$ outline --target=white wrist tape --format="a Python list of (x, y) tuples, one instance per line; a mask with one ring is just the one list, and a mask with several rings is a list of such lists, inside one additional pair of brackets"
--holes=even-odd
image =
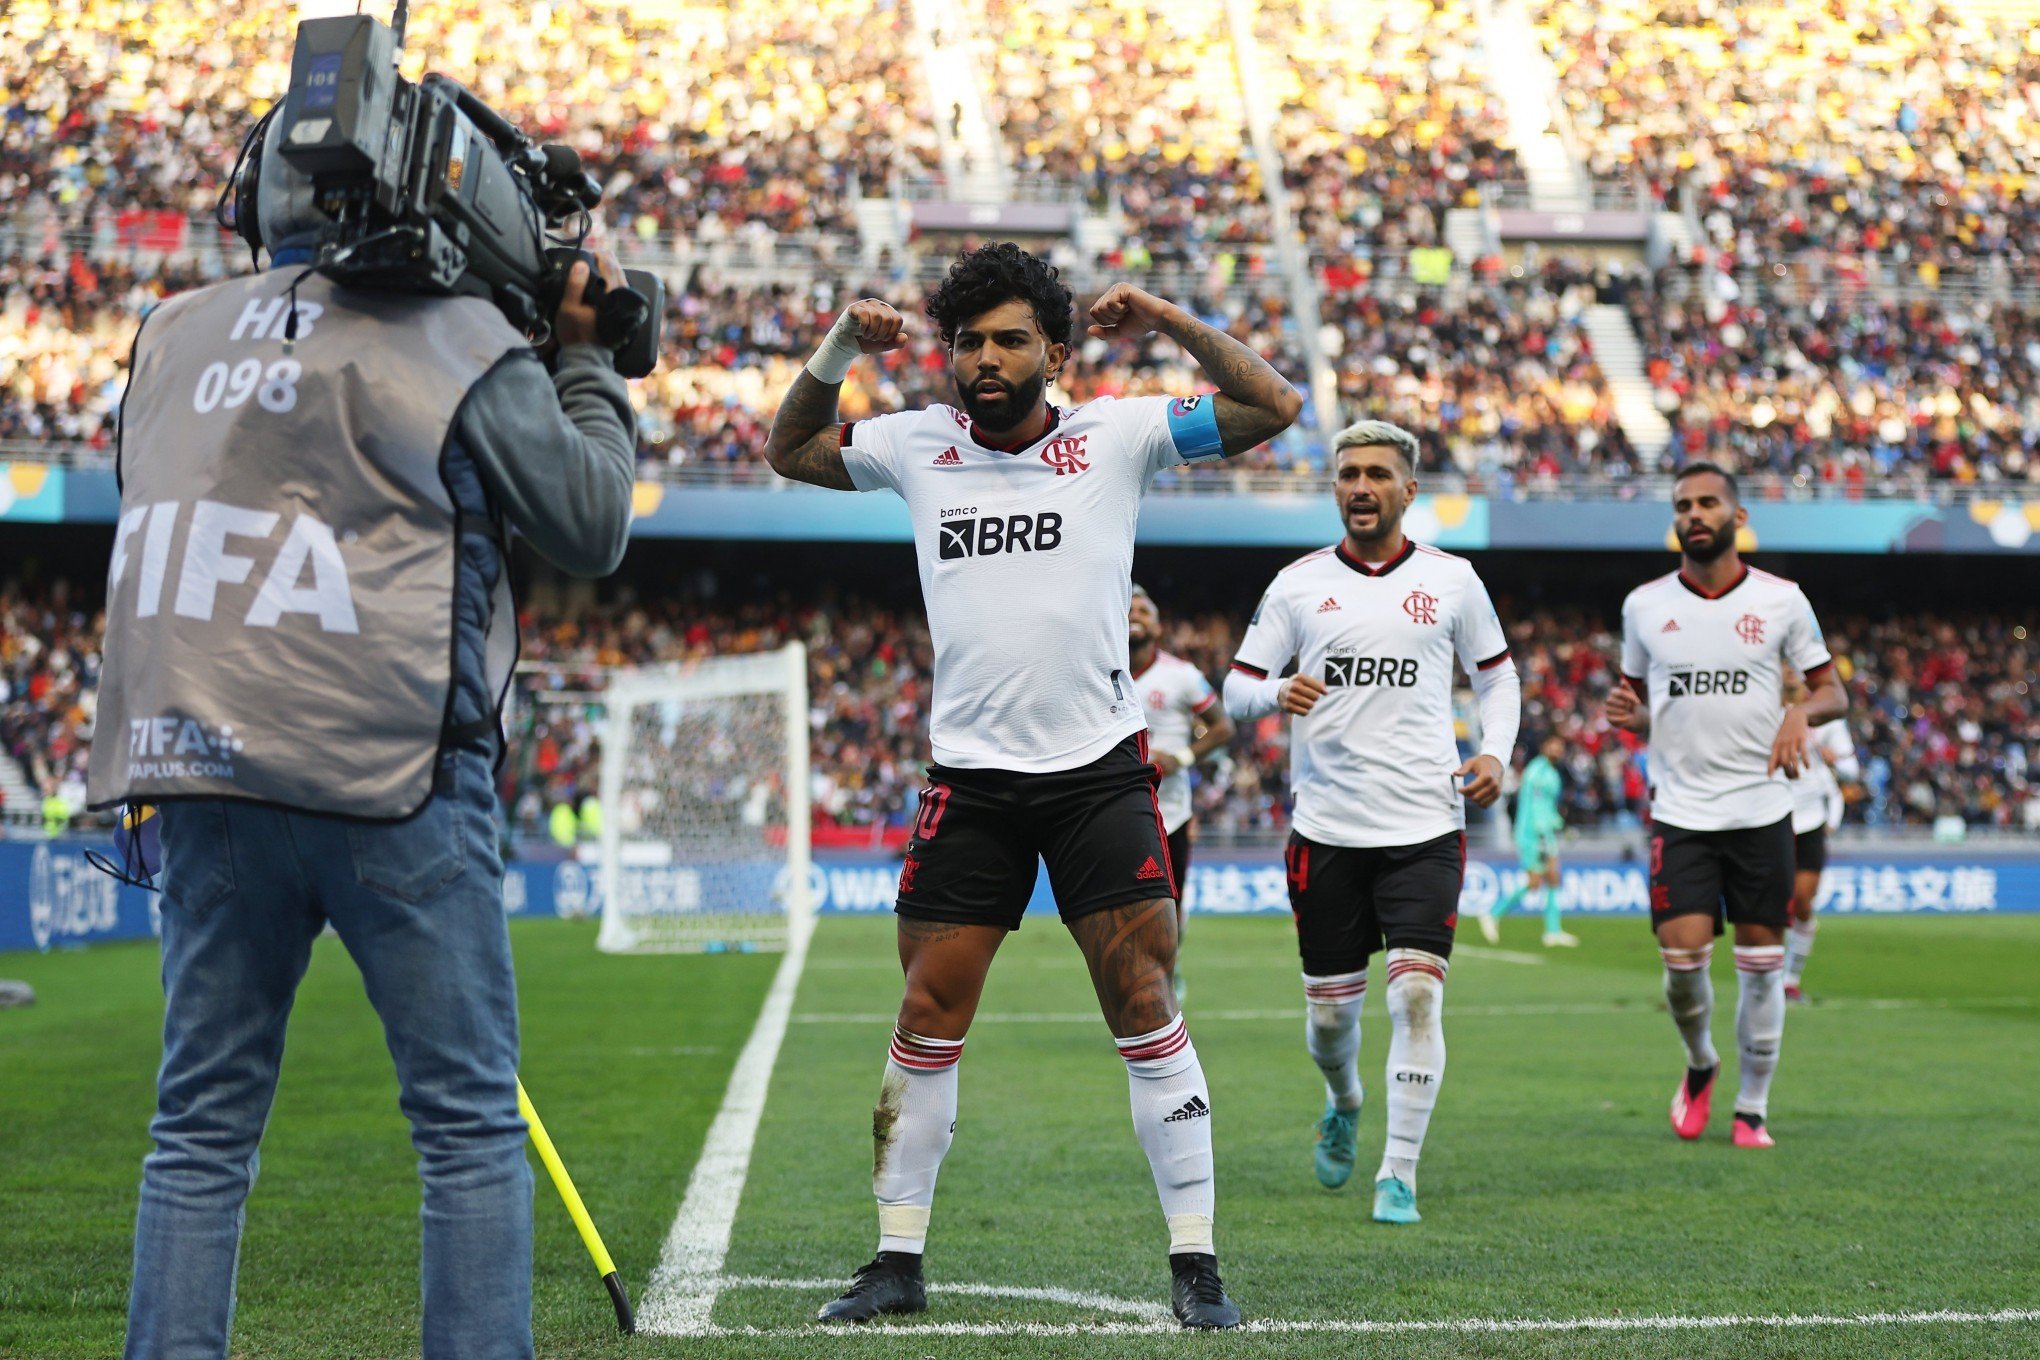
[(807, 371), (818, 381), (828, 385), (837, 385), (843, 382), (851, 366), (861, 353), (854, 331), (855, 327), (847, 309), (837, 318), (818, 349), (806, 364)]
[(1196, 763), (1194, 755), (1190, 748), (1186, 747), (1170, 752), (1180, 769), (1189, 769)]

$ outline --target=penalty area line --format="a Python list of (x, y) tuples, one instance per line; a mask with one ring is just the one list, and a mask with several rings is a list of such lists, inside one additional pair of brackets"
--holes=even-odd
[[(2040, 1004), (2040, 999), (2025, 997), (1976, 998), (1842, 998), (1818, 1002), (1794, 1014), (1807, 1018), (1829, 1012), (1971, 1009), (2029, 1009)], [(1662, 1002), (1640, 1000), (1633, 1003), (1540, 1003), (1456, 1006), (1446, 1009), (1447, 1018), (1507, 1018), (1618, 1015), (1663, 1016)], [(1303, 1007), (1290, 1008), (1186, 1010), (1185, 1019), (1191, 1023), (1293, 1021), (1304, 1017)], [(978, 1013), (973, 1024), (1098, 1024), (1101, 1019), (1096, 1011), (991, 1013)], [(809, 1012), (791, 1016), (791, 1024), (893, 1025), (897, 1016), (888, 1013)]]
[(685, 1194), (637, 1312), (638, 1330), (661, 1335), (703, 1335), (715, 1330), (709, 1320), (722, 1284), (722, 1271), (777, 1056), (782, 1045), (813, 932), (813, 917), (791, 920), (787, 948), (750, 1035), (735, 1064), (720, 1107), (708, 1131)]

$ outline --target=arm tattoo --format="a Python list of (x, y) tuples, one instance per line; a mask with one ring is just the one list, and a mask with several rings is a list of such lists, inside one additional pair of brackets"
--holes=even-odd
[(803, 368), (778, 406), (764, 452), (768, 464), (783, 477), (831, 489), (855, 490), (841, 454), (842, 425), (837, 422), (837, 399), (841, 387), (823, 384)]
[(1224, 452), (1229, 456), (1249, 450), (1281, 433), (1298, 417), (1302, 403), (1300, 394), (1263, 358), (1241, 342), (1175, 308), (1160, 329), (1190, 353), (1220, 392), (1214, 408)]

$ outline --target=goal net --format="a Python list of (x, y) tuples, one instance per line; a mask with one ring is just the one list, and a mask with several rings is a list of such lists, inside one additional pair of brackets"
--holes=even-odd
[(796, 641), (776, 652), (717, 658), (681, 667), (624, 669), (613, 673), (607, 687), (600, 792), (604, 813), (600, 835), (602, 920), (598, 947), (609, 952), (704, 952), (784, 949), (793, 930), (806, 930), (811, 920), (806, 649)]

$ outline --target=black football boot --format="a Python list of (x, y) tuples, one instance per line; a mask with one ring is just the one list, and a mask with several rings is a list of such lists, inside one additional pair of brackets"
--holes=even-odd
[(823, 1305), (817, 1313), (818, 1320), (825, 1323), (861, 1323), (880, 1315), (905, 1315), (923, 1312), (927, 1308), (921, 1254), (881, 1250), (873, 1260), (856, 1271), (848, 1289), (839, 1297)]
[(1175, 1316), (1185, 1329), (1228, 1329), (1238, 1327), (1241, 1322), (1240, 1310), (1227, 1296), (1217, 1271), (1216, 1258), (1212, 1253), (1172, 1253), (1169, 1259), (1172, 1273), (1172, 1305)]

